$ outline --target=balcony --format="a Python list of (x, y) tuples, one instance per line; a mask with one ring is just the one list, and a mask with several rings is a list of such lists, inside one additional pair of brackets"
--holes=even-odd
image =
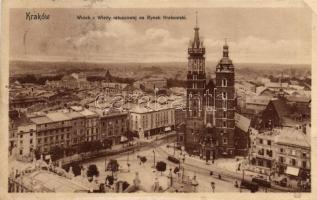
[(189, 48), (188, 51), (189, 54), (205, 54), (205, 48)]

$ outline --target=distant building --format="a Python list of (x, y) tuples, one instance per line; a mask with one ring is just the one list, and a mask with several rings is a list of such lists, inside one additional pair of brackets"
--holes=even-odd
[(73, 73), (69, 75), (65, 75), (61, 80), (55, 81), (51, 81), (47, 80), (45, 84), (47, 86), (51, 88), (58, 88), (77, 89), (87, 89), (91, 88), (92, 84), (93, 83), (88, 82), (84, 73)]
[(102, 82), (101, 85), (101, 89), (103, 93), (104, 91), (104, 94), (109, 95), (122, 94), (122, 93), (124, 89), (128, 84), (122, 83), (106, 82)]
[(253, 95), (255, 96), (250, 96), (246, 98), (245, 108), (254, 111), (254, 114), (257, 114), (264, 110), (267, 106), (271, 99), (271, 97), (263, 96), (259, 96)]
[(167, 87), (167, 80), (163, 78), (149, 78), (147, 79), (143, 79), (142, 82), (143, 85), (146, 90), (150, 90), (152, 91), (156, 89), (154, 88), (162, 89)]

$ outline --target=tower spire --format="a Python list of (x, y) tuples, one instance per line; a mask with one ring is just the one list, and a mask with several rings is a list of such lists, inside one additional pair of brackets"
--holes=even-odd
[(196, 16), (196, 28), (198, 28), (198, 12), (197, 11), (195, 12)]
[(223, 57), (229, 57), (229, 46), (227, 44), (227, 39), (229, 38), (224, 38), (224, 41), (225, 43), (223, 47)]
[(195, 31), (194, 39), (193, 44), (193, 48), (199, 48), (200, 46), (199, 32), (198, 21), (198, 13), (196, 10), (195, 14), (196, 12), (196, 24), (194, 29)]

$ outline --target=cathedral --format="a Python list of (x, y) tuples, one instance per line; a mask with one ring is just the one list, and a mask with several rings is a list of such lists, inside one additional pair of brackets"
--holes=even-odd
[(235, 76), (233, 63), (229, 57), (229, 47), (225, 41), (223, 48), (223, 55), (216, 67), (216, 76), (215, 80), (206, 80), (205, 55), (206, 50), (203, 43), (199, 35), (199, 29), (196, 18), (196, 25), (194, 29), (194, 39), (190, 43), (188, 49), (188, 67), (186, 93), (186, 122), (184, 143), (186, 151), (191, 154), (199, 155), (207, 161), (222, 157), (232, 157), (236, 155), (235, 150), (235, 110), (236, 104), (234, 84), (234, 80)]

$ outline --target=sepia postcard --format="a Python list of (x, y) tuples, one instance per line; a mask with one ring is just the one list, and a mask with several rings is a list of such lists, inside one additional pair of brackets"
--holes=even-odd
[(202, 0), (198, 1), (182, 0), (176, 1), (128, 0), (80, 0), (76, 1), (46, 0), (37, 1), (7, 0), (1, 3), (1, 32), (0, 103), (1, 125), (0, 199), (204, 199), (316, 199), (316, 110), (314, 106), (314, 65), (317, 61), (316, 52), (316, 3), (312, 1), (288, 0)]

